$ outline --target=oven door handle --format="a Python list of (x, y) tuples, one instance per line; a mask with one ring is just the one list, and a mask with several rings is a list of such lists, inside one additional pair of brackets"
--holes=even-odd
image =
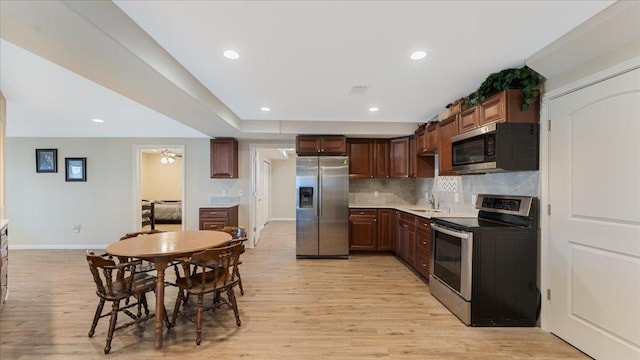
[(437, 225), (432, 223), (431, 225), (432, 229), (454, 237), (463, 239), (467, 239), (469, 238), (469, 234), (465, 232), (460, 232), (451, 230)]

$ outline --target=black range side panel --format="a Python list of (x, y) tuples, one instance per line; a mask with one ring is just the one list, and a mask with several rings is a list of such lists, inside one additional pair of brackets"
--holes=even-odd
[(498, 230), (487, 229), (474, 233), (472, 297), (471, 326), (535, 326), (536, 322), (539, 297), (539, 292), (536, 286), (537, 232), (532, 229), (512, 229), (506, 232)]
[(539, 123), (501, 123), (496, 125), (498, 134), (496, 138), (496, 161), (499, 167), (505, 170), (539, 170)]

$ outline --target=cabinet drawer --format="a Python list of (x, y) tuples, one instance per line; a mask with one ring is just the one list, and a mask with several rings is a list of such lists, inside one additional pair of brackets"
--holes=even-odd
[(349, 212), (350, 215), (355, 215), (370, 216), (377, 217), (377, 209), (351, 209)]
[(416, 221), (417, 230), (423, 232), (425, 232), (429, 234), (431, 233), (430, 220), (425, 218), (422, 218), (418, 217)]
[(418, 235), (417, 238), (417, 247), (420, 251), (421, 248), (423, 251), (429, 252), (430, 250), (431, 243), (430, 238), (424, 236)]
[(199, 229), (202, 230), (214, 230), (228, 226), (228, 221), (227, 219), (223, 219), (215, 220), (211, 219), (213, 220), (200, 220)]
[(402, 213), (400, 213), (399, 221), (399, 225), (402, 227), (407, 227), (413, 229), (411, 230), (415, 230), (415, 222), (416, 224), (415, 218), (413, 215)]
[(215, 208), (200, 208), (199, 211), (199, 217), (202, 218), (227, 218), (229, 213), (229, 209)]
[(421, 249), (418, 249), (416, 259), (417, 257), (416, 267), (416, 271), (423, 276), (428, 279), (429, 271), (429, 253), (427, 252), (421, 251)]

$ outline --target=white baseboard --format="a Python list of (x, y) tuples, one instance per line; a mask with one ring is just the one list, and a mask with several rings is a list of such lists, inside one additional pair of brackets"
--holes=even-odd
[(271, 221), (294, 221), (297, 219), (293, 218), (272, 218)]
[(95, 250), (99, 249), (104, 250), (110, 244), (81, 244), (59, 245), (52, 245), (48, 244), (46, 245), (9, 245), (9, 250), (73, 250)]

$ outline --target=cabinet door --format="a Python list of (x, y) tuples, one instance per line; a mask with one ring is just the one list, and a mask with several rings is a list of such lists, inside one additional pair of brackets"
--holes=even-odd
[(373, 171), (375, 154), (373, 148), (373, 140), (367, 139), (347, 139), (347, 154), (349, 157), (349, 178), (371, 178), (374, 176)]
[(390, 142), (390, 163), (391, 167), (390, 172), (390, 178), (407, 178), (409, 175), (409, 140), (408, 136), (403, 138), (393, 139)]
[(418, 161), (417, 150), (417, 142), (416, 137), (416, 135), (409, 136), (409, 151), (408, 155), (409, 167), (409, 178), (417, 178), (418, 166), (417, 159)]
[(456, 116), (452, 116), (439, 124), (438, 135), (438, 141), (439, 175), (456, 175), (452, 168), (452, 143), (451, 138), (457, 134), (457, 120)]
[(501, 92), (491, 97), (483, 102), (478, 106), (479, 110), (479, 125), (485, 125), (490, 123), (499, 122), (506, 122), (506, 92)]
[(378, 237), (377, 250), (392, 250), (393, 248), (392, 244), (393, 230), (393, 210), (389, 209), (378, 209), (377, 219), (378, 225)]
[(238, 178), (238, 143), (236, 139), (230, 138), (224, 139), (210, 139), (210, 178)]
[(398, 246), (399, 238), (399, 213), (401, 213), (397, 210), (394, 210), (393, 213), (392, 217), (391, 230), (391, 241), (392, 251), (396, 254), (400, 253), (399, 252), (399, 244)]
[(345, 155), (347, 151), (346, 144), (346, 136), (321, 136), (321, 142), (320, 151), (322, 155)]
[(426, 129), (425, 129), (416, 134), (417, 151), (417, 155), (418, 154), (426, 153), (428, 150), (428, 135)]
[(377, 250), (377, 210), (365, 210), (351, 209), (349, 219), (349, 228), (350, 250)]
[(416, 236), (415, 217), (412, 215), (401, 213), (399, 223), (399, 241), (400, 257), (413, 267), (415, 268), (416, 259), (415, 255), (416, 251)]
[(373, 174), (374, 178), (390, 178), (390, 165), (389, 140), (374, 140), (374, 161)]
[(432, 154), (437, 152), (438, 136), (438, 127), (437, 123), (432, 123), (427, 127), (426, 132), (427, 149), (426, 152)]
[(316, 155), (320, 152), (321, 146), (321, 138), (318, 136), (311, 136), (301, 135), (296, 137), (296, 153), (299, 155)]
[(478, 127), (479, 121), (479, 105), (474, 107), (466, 110), (460, 113), (458, 121), (458, 133), (462, 133), (466, 131), (472, 130)]

